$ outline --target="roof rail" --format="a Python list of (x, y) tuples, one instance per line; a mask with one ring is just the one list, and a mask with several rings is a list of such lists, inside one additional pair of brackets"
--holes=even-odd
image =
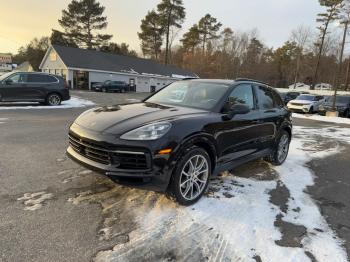
[(237, 82), (249, 81), (258, 83), (263, 84), (269, 86), (270, 86), (269, 84), (262, 81), (252, 79), (246, 78), (238, 78), (234, 80)]

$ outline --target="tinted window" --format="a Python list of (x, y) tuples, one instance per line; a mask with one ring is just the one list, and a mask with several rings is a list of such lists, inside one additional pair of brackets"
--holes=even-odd
[(272, 91), (274, 98), (274, 104), (281, 108), (285, 106), (285, 105), (280, 94), (274, 91)]
[(250, 84), (242, 84), (240, 85), (239, 85), (233, 90), (228, 99), (228, 109), (235, 105), (245, 105), (249, 107), (250, 109), (254, 109), (254, 99), (252, 87)]
[(274, 107), (274, 100), (273, 91), (270, 89), (266, 87), (262, 86), (257, 86), (256, 88), (257, 92), (258, 104), (259, 108), (264, 110), (273, 109)]
[(48, 75), (40, 74), (28, 74), (27, 79), (28, 77), (27, 81), (31, 83), (50, 83), (58, 81), (53, 77)]

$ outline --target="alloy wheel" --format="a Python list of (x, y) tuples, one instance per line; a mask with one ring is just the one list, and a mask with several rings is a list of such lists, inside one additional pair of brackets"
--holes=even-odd
[(60, 96), (56, 94), (53, 94), (49, 96), (48, 101), (51, 106), (55, 106), (60, 104), (61, 100)]
[(180, 181), (180, 193), (185, 199), (190, 201), (195, 199), (202, 193), (206, 186), (208, 180), (209, 174), (209, 166), (207, 160), (204, 156), (200, 155), (195, 155), (190, 158), (186, 163), (183, 168), (181, 172)]
[(278, 160), (280, 163), (284, 162), (288, 154), (289, 148), (289, 136), (287, 134), (283, 134), (279, 141), (277, 155)]

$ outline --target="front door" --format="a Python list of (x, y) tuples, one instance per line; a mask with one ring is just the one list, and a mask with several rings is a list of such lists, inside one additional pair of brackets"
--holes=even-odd
[(15, 73), (4, 80), (2, 86), (1, 84), (0, 93), (0, 97), (1, 101), (25, 101), (24, 93), (26, 89), (26, 74), (20, 73)]
[(259, 150), (259, 141), (260, 131), (257, 127), (257, 122), (259, 121), (260, 113), (256, 106), (253, 88), (250, 84), (241, 84), (235, 87), (229, 96), (224, 109), (222, 110), (224, 115), (233, 105), (242, 104), (247, 106), (251, 109), (249, 113), (241, 115), (236, 115), (230, 120), (224, 120), (218, 124), (217, 129), (218, 131), (216, 136), (218, 145), (219, 157), (219, 164), (226, 167), (231, 165), (233, 161), (245, 156), (255, 153)]

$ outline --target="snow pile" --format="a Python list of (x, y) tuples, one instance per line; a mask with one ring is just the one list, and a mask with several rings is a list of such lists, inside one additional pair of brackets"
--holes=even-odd
[[(316, 129), (299, 127), (294, 128), (295, 137), (291, 145), (290, 154), (285, 164), (277, 168), (271, 167), (277, 174), (277, 178), (263, 181), (252, 178), (238, 177), (228, 173), (211, 181), (209, 193), (195, 205), (190, 207), (181, 207), (165, 197), (151, 192), (146, 193), (135, 190), (130, 190), (126, 197), (129, 209), (138, 225), (129, 235), (129, 242), (120, 243), (110, 250), (99, 252), (94, 260), (99, 261), (183, 260), (188, 261), (256, 261), (311, 261), (310, 256), (319, 261), (347, 261), (347, 255), (342, 246), (343, 242), (336, 236), (322, 216), (318, 207), (309, 195), (305, 193), (307, 186), (313, 185), (313, 174), (305, 164), (315, 158), (322, 158), (337, 153), (342, 149), (338, 142), (350, 143), (350, 130), (345, 128), (341, 129), (321, 128)], [(284, 222), (305, 228), (305, 233), (301, 236), (300, 247), (289, 247), (281, 246), (276, 243), (284, 236), (275, 223), (279, 215)], [(285, 209), (271, 203), (270, 192), (280, 184), (284, 185), (289, 194)], [(135, 200), (142, 202), (141, 206), (133, 206)], [(120, 188), (116, 188), (114, 193), (124, 194)], [(335, 141), (331, 146), (327, 144), (330, 140)], [(111, 196), (110, 190), (107, 197)]]
[(293, 113), (293, 118), (297, 118), (313, 120), (327, 122), (342, 124), (350, 124), (350, 120), (349, 118), (331, 117), (324, 116), (318, 115), (307, 115), (295, 113)]
[(51, 106), (41, 105), (38, 103), (32, 102), (34, 103), (28, 102), (0, 102), (0, 110), (22, 109), (61, 109), (78, 108), (92, 106), (96, 105), (91, 101), (87, 100), (77, 97), (72, 96), (70, 100), (67, 101), (63, 101), (61, 105), (57, 106)]

